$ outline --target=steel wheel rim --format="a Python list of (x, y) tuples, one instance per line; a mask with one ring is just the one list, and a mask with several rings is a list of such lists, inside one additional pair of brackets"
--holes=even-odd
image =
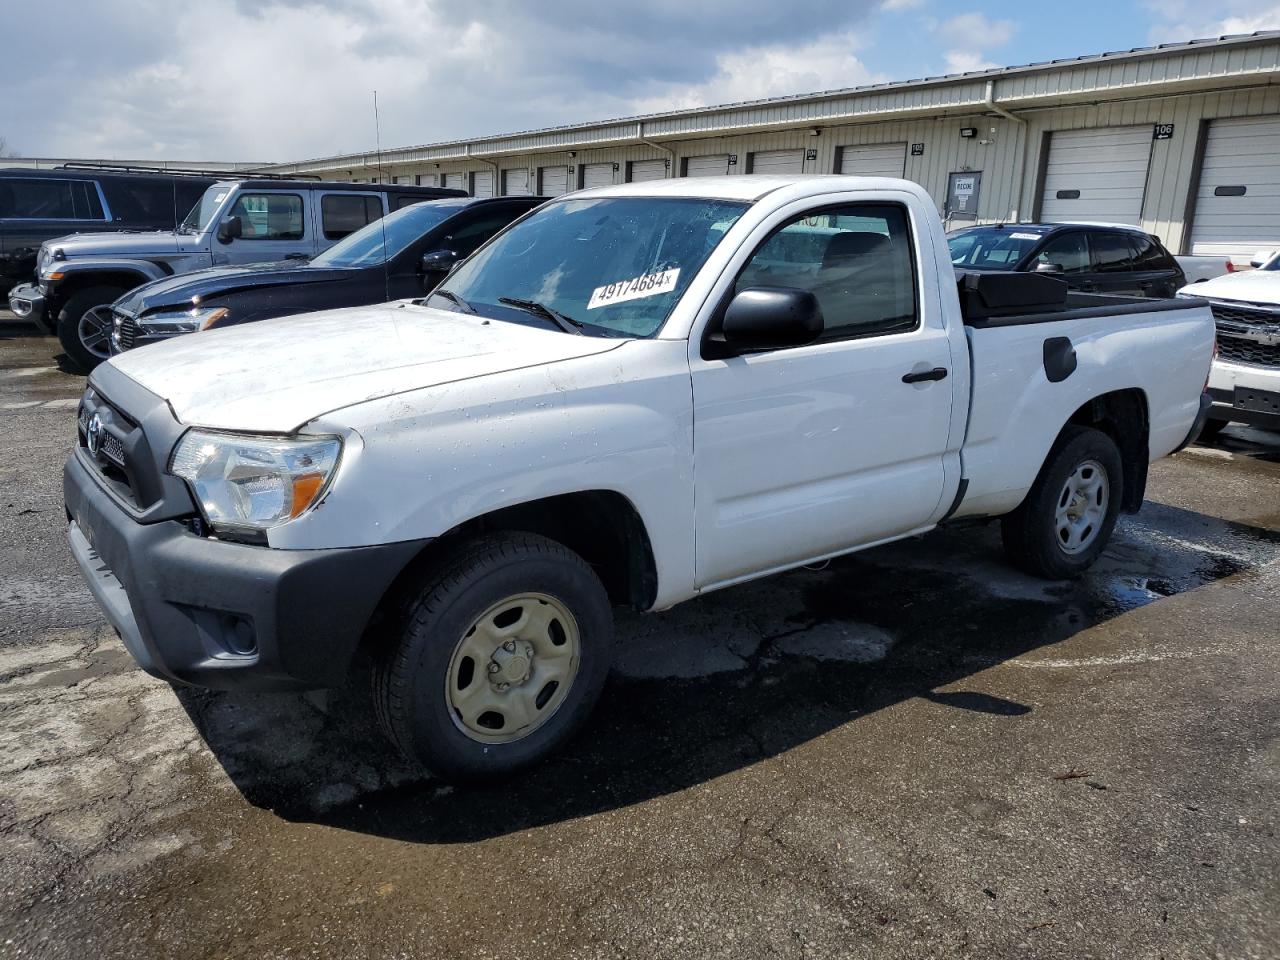
[(104, 359), (110, 357), (109, 340), (112, 330), (112, 321), (109, 306), (101, 305), (85, 311), (78, 323), (78, 337), (81, 344), (92, 355)]
[(1110, 497), (1109, 480), (1106, 470), (1096, 460), (1087, 460), (1079, 463), (1066, 481), (1056, 503), (1054, 530), (1058, 546), (1067, 554), (1078, 554), (1088, 549), (1098, 537), (1107, 513)]
[(529, 593), (510, 596), (496, 603), (479, 616), (455, 646), (445, 680), (445, 698), (456, 727), (471, 740), (490, 744), (515, 742), (530, 735), (546, 723), (564, 703), (578, 672), (581, 654), (581, 637), (577, 621), (562, 602), (546, 594)]

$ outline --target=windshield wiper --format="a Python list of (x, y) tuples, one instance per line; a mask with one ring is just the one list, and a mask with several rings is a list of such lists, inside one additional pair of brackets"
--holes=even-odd
[(507, 297), (499, 297), (499, 302), (513, 306), (541, 316), (549, 320), (557, 326), (564, 332), (577, 335), (583, 335), (582, 328), (584, 324), (540, 302), (526, 299)]
[(478, 312), (465, 300), (451, 291), (447, 290), (434, 290), (425, 298), (416, 302), (424, 305), (432, 296), (439, 296), (450, 301), (459, 307), (465, 313), (474, 315)]

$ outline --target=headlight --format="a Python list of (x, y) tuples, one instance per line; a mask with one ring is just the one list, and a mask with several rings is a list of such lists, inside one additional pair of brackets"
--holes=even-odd
[(148, 334), (164, 336), (195, 332), (206, 329), (229, 313), (228, 308), (212, 307), (196, 307), (188, 310), (162, 311), (137, 318), (136, 323), (141, 330)]
[(341, 439), (333, 436), (268, 437), (190, 430), (182, 437), (171, 459), (170, 472), (188, 483), (206, 520), (216, 529), (260, 532), (298, 516), (319, 500), (334, 473), (341, 451)]

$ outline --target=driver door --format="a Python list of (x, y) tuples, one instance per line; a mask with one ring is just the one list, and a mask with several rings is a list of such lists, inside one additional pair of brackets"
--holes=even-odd
[[(967, 373), (956, 372), (936, 290), (927, 295), (915, 266), (921, 256), (906, 206), (894, 203), (851, 203), (809, 211), (783, 221), (753, 250), (721, 304), (720, 313), (734, 291), (761, 286), (797, 287), (814, 292), (824, 313), (825, 334), (815, 343), (721, 359), (705, 359), (698, 344), (691, 345), (694, 412), (696, 512), (696, 579), (700, 588), (717, 586), (927, 527), (941, 508), (951, 430), (953, 388)], [(908, 382), (927, 371), (937, 378)]]

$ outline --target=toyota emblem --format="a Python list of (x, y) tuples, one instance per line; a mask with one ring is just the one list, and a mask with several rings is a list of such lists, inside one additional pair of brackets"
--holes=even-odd
[(99, 415), (95, 413), (91, 418), (86, 429), (86, 445), (90, 454), (96, 457), (99, 452), (103, 427), (102, 421)]

